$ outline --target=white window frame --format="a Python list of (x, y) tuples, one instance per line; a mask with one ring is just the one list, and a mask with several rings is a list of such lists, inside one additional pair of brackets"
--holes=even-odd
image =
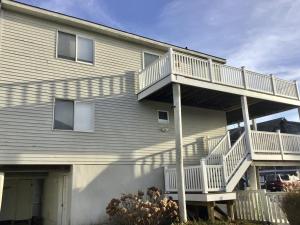
[[(95, 40), (89, 36), (78, 34), (76, 34), (76, 33), (64, 30), (57, 30), (56, 33), (56, 55), (55, 53), (56, 59), (67, 61), (70, 62), (75, 62), (84, 64), (89, 65), (95, 65)], [(74, 35), (75, 37), (75, 42), (76, 40), (75, 47), (75, 60), (71, 60), (63, 58), (58, 57), (58, 40), (59, 32), (68, 33), (66, 34)], [(86, 62), (78, 60), (78, 37), (79, 37), (91, 40), (93, 45), (93, 61), (92, 63), (88, 62)]]
[[(169, 115), (169, 111), (163, 110), (157, 110), (157, 115), (158, 123), (163, 124), (169, 124), (170, 119)], [(159, 117), (159, 112), (166, 112), (167, 114), (167, 120), (161, 119)]]
[[(95, 103), (92, 101), (82, 101), (72, 99), (62, 98), (58, 98), (54, 97), (53, 102), (53, 107), (52, 124), (52, 131), (58, 131), (71, 132), (75, 132), (90, 133), (95, 132)], [(55, 102), (56, 100), (60, 100), (73, 101), (74, 108), (73, 109), (73, 128), (72, 130), (62, 129), (57, 129), (54, 127), (55, 123)], [(93, 109), (93, 115), (92, 120), (93, 124), (93, 128), (92, 130), (82, 131), (73, 129), (75, 128), (75, 107), (76, 103), (80, 103), (78, 102), (90, 103), (92, 105)]]
[(161, 56), (161, 55), (155, 52), (150, 51), (146, 50), (145, 50), (143, 51), (142, 52), (142, 69), (145, 69), (145, 53), (146, 53), (158, 56), (159, 59)]

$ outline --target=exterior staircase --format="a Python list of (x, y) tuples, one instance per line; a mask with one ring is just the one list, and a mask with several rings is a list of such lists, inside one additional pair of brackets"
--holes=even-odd
[[(252, 131), (250, 132), (252, 152), (247, 147), (246, 133), (241, 134), (237, 141), (231, 146), (231, 143), (229, 133), (221, 137), (212, 138), (208, 140), (208, 145), (210, 152), (206, 158), (201, 159), (200, 165), (190, 166), (184, 167), (185, 181), (185, 192), (191, 194), (195, 193), (206, 194), (212, 193), (214, 194), (229, 193), (233, 192), (236, 186), (251, 164), (256, 161), (279, 161), (283, 162), (292, 161), (300, 161), (300, 135), (282, 134), (280, 133), (256, 131)], [(165, 167), (165, 189), (167, 193), (177, 193), (177, 176), (175, 168), (169, 168)]]
[[(229, 132), (225, 136), (214, 138), (218, 140), (209, 139), (209, 148), (214, 147), (207, 157), (201, 160), (201, 165), (197, 166), (188, 166), (184, 168), (185, 174), (185, 178), (186, 192), (197, 192), (201, 193), (216, 192), (232, 192), (237, 184), (252, 162), (249, 156), (249, 152), (246, 148), (244, 132), (237, 141), (231, 147)], [(177, 188), (177, 183), (176, 168), (165, 168), (166, 192), (176, 192)]]
[[(206, 165), (210, 165), (209, 167), (213, 168), (214, 167), (218, 167), (222, 168), (222, 174), (218, 174), (217, 176), (224, 176), (222, 181), (224, 186), (224, 191), (228, 192), (232, 192), (235, 187), (252, 162), (249, 156), (249, 152), (246, 148), (245, 132), (243, 133), (235, 143), (231, 147), (230, 136), (229, 131), (219, 142), (211, 152), (206, 158), (205, 161)], [(214, 183), (214, 174), (210, 174), (209, 182)]]

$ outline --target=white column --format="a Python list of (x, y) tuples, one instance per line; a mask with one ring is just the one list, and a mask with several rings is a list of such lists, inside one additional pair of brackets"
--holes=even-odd
[(182, 125), (181, 104), (181, 92), (180, 85), (175, 83), (173, 83), (173, 91), (174, 113), (174, 121), (175, 131), (176, 141), (175, 139), (176, 145), (176, 164), (177, 182), (178, 196), (179, 206), (180, 218), (181, 222), (186, 222), (187, 220), (186, 202), (185, 191), (184, 169), (183, 164), (183, 152)]
[(256, 119), (253, 119), (252, 122), (252, 126), (254, 131), (257, 131), (257, 126)]
[(258, 190), (258, 184), (257, 180), (258, 182), (256, 167), (254, 166), (250, 166), (248, 169), (247, 173), (248, 181), (249, 188), (252, 190)]
[(213, 83), (214, 81), (213, 66), (212, 60), (210, 57), (208, 60), (208, 69), (210, 81)]
[(0, 172), (0, 212), (1, 210), (2, 200), (3, 194), (4, 180), (4, 173)]
[(300, 100), (300, 94), (299, 90), (298, 81), (296, 80), (294, 81), (295, 85), (296, 93), (299, 100)]
[(243, 116), (244, 126), (245, 130), (245, 134), (247, 149), (250, 153), (251, 154), (251, 158), (253, 158), (254, 153), (253, 152), (251, 136), (251, 132), (249, 116), (248, 105), (247, 101), (247, 97), (245, 96), (241, 96), (241, 100)]
[(169, 71), (172, 76), (173, 72), (173, 64), (174, 66), (173, 59), (173, 49), (171, 48), (169, 48), (169, 53), (168, 51), (169, 55), (169, 62), (170, 66), (169, 64), (170, 68), (168, 69), (171, 71)]
[(281, 133), (280, 129), (276, 131), (278, 135), (279, 145), (280, 145), (280, 149), (282, 160), (284, 160), (284, 149), (282, 139)]
[(246, 78), (247, 74), (246, 76), (246, 71), (244, 66), (242, 66), (241, 69), (243, 80), (245, 90), (246, 89), (248, 89), (247, 76)]
[(300, 107), (298, 107), (298, 111), (299, 119), (300, 121)]
[(273, 93), (275, 96), (277, 94), (276, 89), (277, 91), (276, 85), (275, 78), (273, 74), (270, 74), (272, 87)]
[(200, 161), (201, 168), (202, 186), (202, 193), (208, 193), (208, 181), (207, 177), (206, 162), (205, 158), (202, 158)]

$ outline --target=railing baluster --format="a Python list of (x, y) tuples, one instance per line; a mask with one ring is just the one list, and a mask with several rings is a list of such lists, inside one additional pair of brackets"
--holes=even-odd
[(138, 74), (139, 78), (139, 91), (143, 90), (164, 77), (165, 76), (171, 74), (175, 74), (194, 77), (198, 79), (222, 84), (234, 87), (247, 89), (256, 91), (300, 100), (300, 96), (298, 87), (296, 81), (289, 81), (280, 79), (273, 76), (265, 75), (250, 71), (247, 70), (243, 67), (240, 69), (217, 63), (213, 63), (211, 59), (206, 60), (193, 56), (177, 52), (175, 52), (170, 48), (169, 52), (158, 59)]

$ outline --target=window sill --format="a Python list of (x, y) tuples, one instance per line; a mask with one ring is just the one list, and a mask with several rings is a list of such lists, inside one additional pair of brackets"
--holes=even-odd
[(52, 132), (68, 132), (83, 133), (95, 133), (94, 129), (93, 131), (85, 131), (71, 130), (58, 129), (54, 129), (53, 127)]
[(57, 60), (61, 60), (61, 61), (73, 63), (77, 63), (90, 66), (95, 66), (95, 62), (92, 63), (86, 62), (75, 60), (71, 60), (62, 58), (56, 57)]

